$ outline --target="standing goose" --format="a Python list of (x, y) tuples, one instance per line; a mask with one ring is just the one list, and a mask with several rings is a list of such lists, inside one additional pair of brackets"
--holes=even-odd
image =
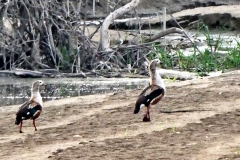
[[(159, 59), (156, 59), (152, 60), (149, 66), (150, 78), (150, 85), (145, 88), (140, 94), (135, 104), (135, 107), (134, 114), (137, 114), (142, 106), (146, 106), (147, 108), (146, 114), (144, 116), (143, 120), (144, 122), (148, 122), (151, 121), (150, 118), (150, 111), (151, 105), (154, 105), (158, 103), (163, 97), (166, 92), (165, 84), (164, 83), (161, 77), (157, 71), (156, 69), (159, 64), (160, 64), (160, 60)], [(146, 92), (151, 91), (148, 93)]]
[(24, 133), (22, 132), (22, 128), (23, 120), (32, 119), (33, 121), (33, 125), (35, 129), (36, 132), (37, 130), (35, 123), (35, 119), (37, 119), (40, 115), (42, 110), (43, 104), (42, 98), (39, 91), (39, 87), (46, 84), (41, 80), (37, 80), (32, 84), (31, 93), (31, 99), (23, 104), (19, 109), (17, 113), (16, 112), (16, 117), (15, 124), (18, 125), (20, 124), (19, 131), (20, 133)]

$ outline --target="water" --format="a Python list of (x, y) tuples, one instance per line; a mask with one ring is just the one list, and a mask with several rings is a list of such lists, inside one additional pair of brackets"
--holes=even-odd
[[(112, 92), (116, 92), (127, 89), (131, 89), (142, 88), (148, 84), (148, 79), (124, 78), (113, 78), (109, 79), (105, 78), (88, 78), (84, 79), (78, 78), (41, 78), (47, 85), (40, 89), (40, 91), (44, 101), (59, 99), (69, 97), (73, 97), (85, 95), (96, 94), (108, 93)], [(0, 78), (0, 106), (12, 105), (17, 104), (21, 104), (30, 98), (31, 94), (31, 90), (30, 92), (32, 82), (39, 79), (25, 78)]]

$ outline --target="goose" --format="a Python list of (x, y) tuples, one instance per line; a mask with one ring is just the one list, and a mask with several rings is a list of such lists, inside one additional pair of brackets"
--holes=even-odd
[(164, 96), (166, 92), (166, 88), (164, 83), (156, 68), (159, 66), (160, 62), (160, 60), (159, 59), (155, 59), (151, 61), (149, 66), (150, 80), (150, 84), (142, 90), (142, 91), (138, 97), (138, 98), (135, 104), (134, 114), (137, 114), (143, 106), (147, 107), (147, 110), (145, 116), (144, 114), (143, 122), (149, 122), (151, 121), (150, 116), (150, 111), (151, 105), (154, 105), (158, 103)]
[(22, 104), (18, 111), (17, 110), (15, 124), (18, 125), (20, 124), (19, 128), (19, 132), (22, 133), (23, 133), (22, 130), (23, 120), (33, 119), (33, 125), (35, 129), (36, 132), (37, 130), (36, 126), (35, 121), (40, 115), (42, 111), (43, 103), (42, 98), (39, 91), (40, 86), (45, 85), (45, 84), (42, 80), (38, 80), (33, 82), (31, 90), (31, 96), (30, 100)]

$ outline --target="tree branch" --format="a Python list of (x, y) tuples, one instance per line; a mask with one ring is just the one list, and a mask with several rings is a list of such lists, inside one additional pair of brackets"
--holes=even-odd
[(110, 24), (117, 18), (125, 13), (130, 11), (137, 7), (140, 2), (140, 0), (132, 0), (131, 2), (118, 9), (113, 12), (110, 13), (105, 19), (102, 25), (101, 30), (100, 44), (101, 50), (110, 51), (112, 50), (110, 48), (109, 35), (110, 37), (108, 29)]

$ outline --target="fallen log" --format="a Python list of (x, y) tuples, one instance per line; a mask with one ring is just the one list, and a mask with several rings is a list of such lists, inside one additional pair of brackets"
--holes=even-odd
[[(15, 70), (10, 71), (4, 70), (5, 71), (0, 71), (0, 77), (12, 77), (31, 78), (43, 78), (44, 76), (49, 77), (66, 77), (73, 78), (77, 77), (86, 78), (87, 76), (91, 76), (88, 74), (94, 74), (96, 77), (96, 72), (84, 73), (85, 72), (77, 73), (59, 73), (55, 70), (44, 70), (40, 72), (41, 71), (35, 71), (19, 69), (17, 69)], [(157, 69), (158, 73), (160, 74), (162, 78), (167, 79), (187, 80), (189, 80), (193, 79), (197, 77), (197, 74), (184, 71), (180, 71), (163, 69)], [(98, 73), (97, 75), (107, 78), (120, 77), (127, 77), (126, 75), (122, 75), (122, 74), (118, 72), (115, 72), (111, 73), (104, 75)], [(135, 76), (137, 77), (132, 76), (135, 78), (146, 78), (145, 76), (139, 77), (140, 75)]]
[(160, 38), (170, 34), (175, 33), (183, 34), (185, 32), (183, 30), (175, 27), (171, 27), (173, 28), (166, 29), (166, 30), (154, 35), (149, 37), (149, 38), (146, 39), (147, 42), (151, 42), (156, 40)]
[(43, 77), (43, 73), (42, 72), (29, 70), (15, 69), (17, 70), (13, 70), (15, 76), (23, 78), (42, 78)]
[(196, 78), (197, 78), (197, 74), (184, 71), (169, 70), (165, 69), (159, 69), (157, 70), (160, 75), (163, 79), (170, 79), (185, 80), (190, 80)]
[(87, 77), (85, 73), (81, 72), (82, 73), (61, 73), (61, 75), (65, 76), (63, 77), (76, 78), (78, 77), (85, 78)]
[(13, 71), (3, 70), (4, 71), (0, 71), (0, 77), (13, 77), (14, 76), (14, 72)]
[(53, 77), (60, 74), (60, 72), (56, 69), (42, 69), (38, 71), (42, 72), (45, 76)]

